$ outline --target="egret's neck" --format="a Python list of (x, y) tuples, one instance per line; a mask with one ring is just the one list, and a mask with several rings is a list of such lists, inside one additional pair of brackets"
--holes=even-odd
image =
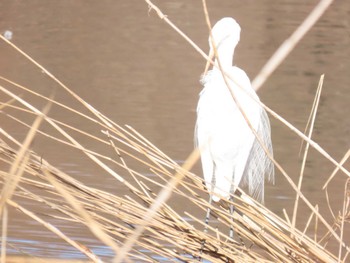
[(230, 43), (222, 43), (224, 44), (220, 45), (217, 51), (219, 60), (222, 68), (227, 70), (231, 68), (233, 63), (233, 59), (234, 51), (235, 46), (234, 46)]

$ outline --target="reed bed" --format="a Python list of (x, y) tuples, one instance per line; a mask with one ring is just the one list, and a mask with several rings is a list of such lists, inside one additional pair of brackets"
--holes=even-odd
[[(227, 209), (229, 200), (210, 206), (216, 221), (206, 229), (202, 217), (195, 216), (193, 210), (198, 210), (204, 216), (209, 205), (208, 200), (209, 192), (205, 189), (202, 177), (191, 172), (191, 168), (198, 160), (199, 154), (196, 148), (182, 166), (176, 163), (132, 127), (118, 125), (81, 98), (44, 68), (6, 39), (2, 39), (29, 60), (56, 83), (74, 100), (79, 101), (79, 106), (73, 107), (20, 85), (14, 81), (1, 77), (0, 91), (8, 100), (0, 103), (1, 114), (27, 131), (26, 137), (21, 141), (0, 126), (0, 180), (2, 187), (0, 206), (2, 222), (2, 242), (1, 261), (6, 262), (7, 226), (11, 216), (7, 210), (14, 208), (56, 235), (94, 262), (102, 262), (101, 258), (84, 245), (51, 223), (57, 221), (77, 224), (88, 228), (95, 238), (113, 250), (115, 254), (114, 262), (195, 262), (199, 261), (222, 262), (347, 262), (350, 249), (344, 239), (350, 216), (349, 212), (350, 188), (349, 180), (345, 182), (343, 210), (335, 217), (334, 222), (329, 222), (318, 212), (317, 205), (311, 204), (301, 191), (302, 172), (297, 186), (275, 160), (276, 166), (290, 183), (296, 194), (295, 216), (291, 219), (279, 217), (263, 205), (254, 201), (239, 188), (233, 202), (236, 209), (232, 216)], [(64, 145), (100, 168), (102, 174), (112, 176), (117, 184), (128, 190), (121, 194), (113, 194), (88, 185), (50, 163), (32, 149), (33, 139), (44, 138), (54, 145)], [(75, 119), (82, 119), (90, 124), (96, 134), (50, 116), (50, 106), (67, 112)], [(307, 136), (293, 127), (290, 128), (305, 140), (307, 147), (313, 147), (335, 164), (336, 168), (349, 176), (349, 172), (342, 166), (349, 154), (339, 163), (330, 156), (311, 139), (313, 120)], [(296, 228), (298, 202), (304, 202), (310, 209), (310, 220), (303, 231)], [(339, 248), (338, 255), (327, 250), (328, 240), (338, 243)], [(312, 238), (319, 235), (318, 228), (310, 228), (316, 224), (327, 230), (321, 239)], [(186, 205), (178, 210), (170, 200), (186, 200)], [(44, 108), (40, 109), (24, 94), (41, 101)], [(164, 19), (171, 21), (149, 1), (145, 1)], [(232, 224), (235, 231), (235, 239), (228, 238), (228, 230)], [(45, 207), (45, 215), (35, 212), (34, 206)], [(315, 116), (317, 100), (311, 116)], [(321, 78), (319, 89), (318, 99), (322, 85)], [(267, 108), (272, 115), (279, 115)], [(305, 150), (304, 161), (308, 157)], [(288, 127), (288, 122), (281, 120)]]

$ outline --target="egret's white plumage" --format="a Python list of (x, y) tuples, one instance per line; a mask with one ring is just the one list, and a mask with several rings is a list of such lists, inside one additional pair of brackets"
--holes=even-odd
[[(246, 185), (251, 195), (263, 203), (264, 196), (264, 178), (274, 181), (274, 167), (272, 162), (266, 154), (237, 106), (220, 70), (215, 67), (202, 77), (203, 90), (201, 91), (197, 109), (197, 119), (195, 137), (197, 145), (201, 147), (201, 158), (204, 177), (207, 188), (213, 193), (212, 197), (213, 201), (219, 201), (221, 197), (229, 198), (238, 186)], [(234, 82), (226, 78), (236, 100), (254, 129), (268, 150), (272, 155), (272, 149), (269, 120), (265, 110), (252, 98), (259, 99), (252, 87), (249, 79), (245, 72), (232, 64), (234, 50), (240, 39), (240, 25), (232, 18), (223, 18), (215, 24), (211, 32), (219, 61), (223, 70), (235, 80)], [(209, 36), (209, 44), (213, 51), (212, 41)]]

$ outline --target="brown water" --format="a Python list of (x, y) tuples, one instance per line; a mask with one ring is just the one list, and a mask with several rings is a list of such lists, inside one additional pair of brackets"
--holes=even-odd
[[(152, 12), (148, 13), (147, 4), (143, 1), (44, 1), (14, 1), (6, 0), (0, 2), (0, 33), (10, 30), (14, 33), (12, 41), (45, 67), (84, 99), (119, 124), (130, 124), (173, 159), (183, 161), (193, 149), (193, 132), (196, 115), (195, 110), (200, 88), (198, 80), (206, 62), (182, 38)], [(336, 1), (258, 93), (263, 102), (302, 131), (305, 127), (316, 90), (320, 75), (325, 73), (325, 80), (314, 132), (313, 138), (338, 161), (350, 147), (350, 91), (350, 4), (346, 1)], [(318, 1), (288, 1), (278, 2), (269, 0), (259, 1), (211, 1), (207, 3), (213, 22), (224, 16), (233, 16), (242, 26), (241, 40), (236, 52), (235, 64), (244, 69), (252, 79), (278, 47), (302, 21)], [(19, 213), (11, 221), (9, 240), (28, 253), (58, 257), (80, 257), (78, 253)], [(4, 43), (0, 43), (0, 74), (46, 95), (55, 94), (55, 98), (69, 103), (70, 97), (19, 55)], [(48, 140), (37, 140), (34, 146), (38, 153), (68, 173), (93, 186), (113, 192), (118, 190), (118, 185), (98, 176), (96, 167), (92, 167), (88, 161), (52, 148)], [(169, 18), (204, 50), (208, 50), (207, 31), (200, 1), (157, 1), (159, 6)], [(302, 163), (298, 155), (301, 140), (278, 121), (271, 119), (275, 157), (296, 183)], [(303, 191), (313, 204), (324, 203), (324, 193), (319, 190), (334, 168), (329, 162), (314, 150), (310, 150), (305, 172)], [(281, 216), (283, 207), (291, 214), (294, 197), (293, 191), (281, 174), (277, 172), (276, 185), (266, 187), (266, 205)], [(88, 245), (99, 255), (108, 256), (108, 251), (75, 226), (60, 226), (77, 240)], [(332, 206), (337, 214), (343, 202), (344, 175), (339, 174), (330, 186)], [(23, 138), (25, 133), (15, 127), (6, 117), (0, 115), (0, 125), (19, 139)], [(79, 123), (54, 107), (50, 113), (53, 117), (63, 119), (87, 130), (94, 130), (86, 123)], [(302, 228), (311, 212), (302, 204), (299, 213)], [(200, 174), (200, 168), (197, 164), (195, 172)], [(38, 207), (37, 213), (46, 213)], [(322, 211), (329, 214), (324, 206)]]

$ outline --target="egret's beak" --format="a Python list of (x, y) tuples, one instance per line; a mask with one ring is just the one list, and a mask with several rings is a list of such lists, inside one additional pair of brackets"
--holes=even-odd
[(211, 61), (214, 57), (214, 52), (213, 48), (210, 48), (209, 55), (208, 53), (209, 60), (207, 60), (206, 66), (204, 71), (203, 76), (206, 75), (208, 70), (210, 66), (210, 59)]

